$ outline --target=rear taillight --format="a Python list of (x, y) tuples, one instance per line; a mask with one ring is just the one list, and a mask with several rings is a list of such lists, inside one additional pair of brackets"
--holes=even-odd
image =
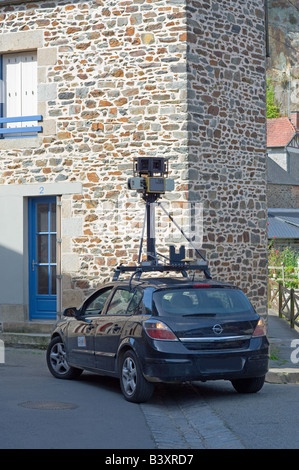
[(157, 340), (161, 340), (178, 341), (178, 339), (176, 336), (168, 326), (164, 323), (160, 321), (154, 321), (150, 320), (143, 323), (143, 326), (145, 331), (150, 338)]
[(257, 337), (266, 335), (266, 327), (261, 317), (258, 321), (258, 322), (252, 335), (253, 337)]

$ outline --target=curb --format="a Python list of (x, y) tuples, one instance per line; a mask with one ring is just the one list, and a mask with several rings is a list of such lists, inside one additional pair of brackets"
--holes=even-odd
[(266, 375), (266, 379), (264, 380), (268, 383), (277, 384), (289, 384), (293, 383), (294, 384), (299, 383), (299, 369), (285, 368), (282, 369), (278, 368), (271, 368)]
[(5, 347), (9, 347), (20, 348), (39, 349), (43, 350), (47, 348), (51, 335), (46, 333), (41, 333), (37, 334), (31, 333), (17, 333), (13, 332), (13, 333), (8, 332), (6, 333), (2, 333), (1, 338), (2, 336), (5, 346)]

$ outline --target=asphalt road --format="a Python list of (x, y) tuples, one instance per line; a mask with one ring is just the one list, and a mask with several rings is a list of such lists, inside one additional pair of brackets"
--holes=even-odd
[(77, 448), (90, 449), (94, 448), (103, 449), (141, 449), (154, 448), (155, 444), (150, 430), (147, 424), (141, 408), (124, 400), (119, 388), (119, 384), (117, 380), (106, 378), (91, 374), (83, 374), (81, 379), (76, 381), (68, 381), (55, 379), (48, 371), (44, 351), (9, 349), (5, 351), (5, 364), (0, 364), (0, 449), (72, 449)]
[(43, 351), (8, 349), (5, 356), (5, 363), (0, 365), (0, 449), (171, 449), (175, 452), (179, 449), (293, 449), (299, 447), (299, 403), (298, 398), (299, 384), (266, 384), (257, 395), (241, 395), (236, 393), (228, 381), (188, 384), (179, 386), (159, 384), (152, 399), (147, 403), (139, 405), (129, 403), (123, 398), (117, 380), (84, 373), (79, 380), (73, 381), (56, 380), (48, 372)]
[[(299, 391), (299, 384), (265, 384), (262, 390), (257, 394), (243, 395), (236, 393), (228, 381), (198, 383), (176, 389), (169, 386), (157, 391), (150, 404), (140, 405), (145, 409), (145, 416), (150, 418), (153, 412), (156, 418), (154, 435), (157, 439), (157, 448), (226, 449), (299, 449), (299, 405), (298, 401)], [(161, 432), (157, 435), (159, 429), (163, 430), (163, 424), (167, 415), (172, 424), (167, 426), (168, 432)], [(181, 438), (178, 437), (178, 430), (181, 430)]]

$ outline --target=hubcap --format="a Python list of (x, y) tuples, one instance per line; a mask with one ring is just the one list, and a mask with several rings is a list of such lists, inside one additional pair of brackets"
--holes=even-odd
[(53, 346), (53, 347), (50, 354), (50, 359), (51, 365), (55, 372), (62, 375), (67, 373), (69, 371), (70, 367), (67, 362), (66, 359), (66, 354), (65, 349), (63, 343), (58, 343)]
[(137, 379), (137, 375), (136, 366), (132, 358), (128, 357), (127, 357), (124, 362), (122, 370), (122, 381), (125, 393), (130, 396), (133, 394), (136, 388)]

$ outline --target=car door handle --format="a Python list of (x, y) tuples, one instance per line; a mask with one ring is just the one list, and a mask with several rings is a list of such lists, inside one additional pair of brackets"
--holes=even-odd
[(112, 333), (116, 333), (121, 330), (121, 326), (117, 325), (114, 326), (112, 331), (114, 332)]

